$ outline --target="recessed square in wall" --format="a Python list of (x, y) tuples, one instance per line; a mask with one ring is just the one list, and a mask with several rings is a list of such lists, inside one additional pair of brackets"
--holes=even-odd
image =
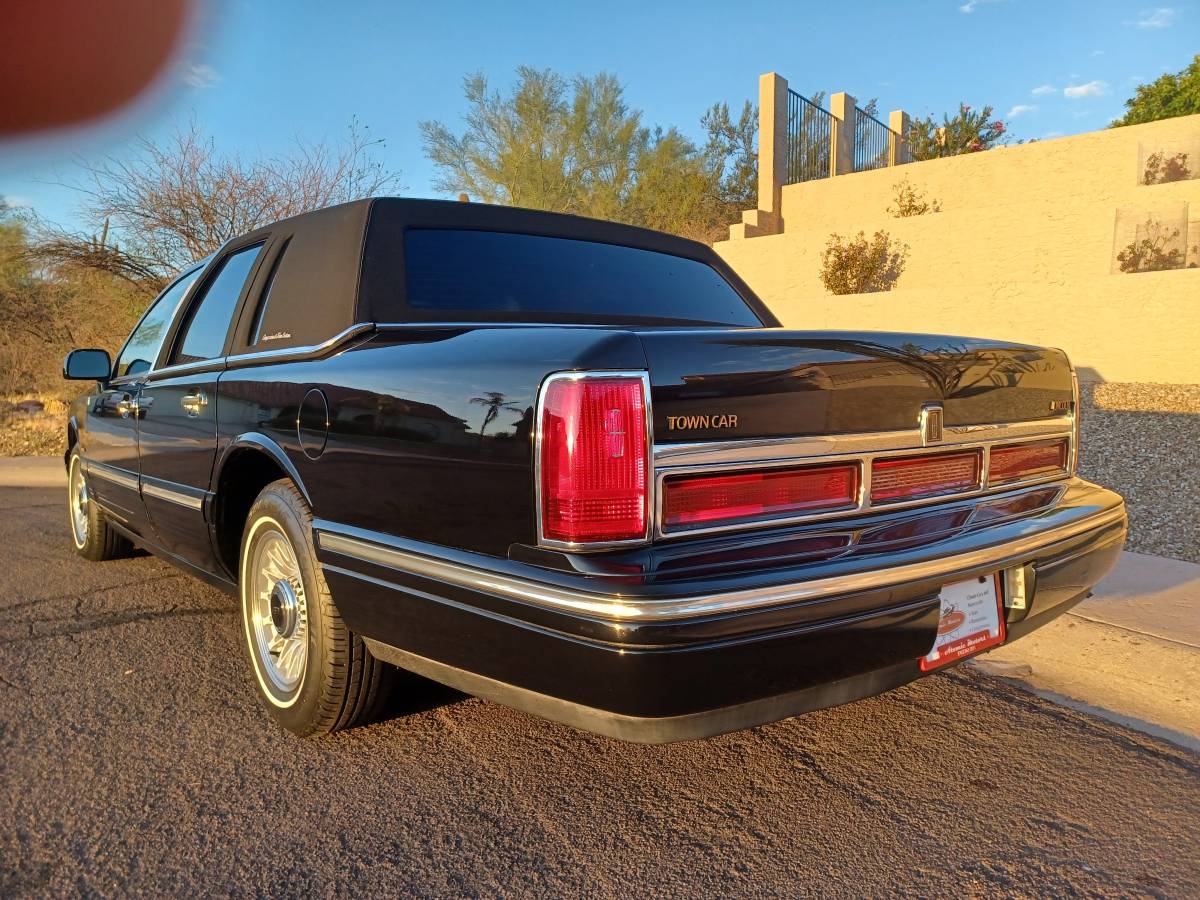
[(1128, 274), (1185, 268), (1200, 251), (1190, 245), (1198, 241), (1195, 226), (1189, 229), (1189, 205), (1185, 200), (1155, 205), (1119, 208), (1116, 212), (1110, 271), (1114, 274)]

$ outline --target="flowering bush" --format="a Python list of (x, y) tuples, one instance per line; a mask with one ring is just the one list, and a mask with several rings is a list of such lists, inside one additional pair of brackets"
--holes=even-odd
[(941, 211), (940, 202), (936, 199), (927, 200), (924, 193), (917, 190), (906, 178), (893, 185), (894, 197), (893, 205), (887, 207), (887, 212), (894, 217), (912, 217)]
[(1187, 164), (1189, 157), (1187, 153), (1178, 153), (1168, 158), (1163, 150), (1150, 155), (1147, 159), (1143, 177), (1143, 184), (1147, 185), (1169, 183), (1188, 179), (1192, 174)]
[(821, 281), (832, 294), (839, 295), (892, 290), (900, 276), (907, 260), (909, 246), (899, 241), (893, 241), (885, 231), (877, 231), (869, 241), (861, 230), (855, 237), (847, 238), (832, 233), (822, 255)]
[(932, 116), (912, 121), (907, 136), (911, 154), (914, 160), (938, 158), (986, 150), (1007, 141), (1007, 126), (999, 119), (993, 119), (993, 107), (987, 106), (975, 113), (970, 105), (960, 104), (958, 112), (953, 117), (944, 113), (942, 124), (938, 125)]

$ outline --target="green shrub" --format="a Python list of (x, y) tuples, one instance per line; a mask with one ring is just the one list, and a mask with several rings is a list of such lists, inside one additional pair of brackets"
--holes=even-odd
[(832, 233), (822, 255), (821, 281), (832, 294), (839, 295), (892, 290), (899, 278), (907, 260), (909, 246), (899, 241), (893, 241), (887, 232), (878, 231), (868, 240), (862, 231), (850, 239)]
[(894, 196), (893, 203), (886, 211), (894, 217), (912, 217), (941, 211), (940, 202), (936, 199), (926, 199), (924, 192), (918, 191), (906, 178), (893, 185)]

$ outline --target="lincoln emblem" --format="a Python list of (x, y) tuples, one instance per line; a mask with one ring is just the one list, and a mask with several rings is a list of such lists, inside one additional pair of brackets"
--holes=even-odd
[(939, 404), (925, 404), (922, 408), (919, 419), (922, 436), (922, 444), (927, 445), (939, 443), (943, 440), (943, 407)]

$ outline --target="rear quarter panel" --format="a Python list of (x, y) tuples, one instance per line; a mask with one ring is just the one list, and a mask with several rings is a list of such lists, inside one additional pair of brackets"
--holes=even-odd
[[(245, 434), (260, 434), (282, 447), (311, 497), (315, 517), (404, 537), (503, 557), (511, 543), (536, 541), (532, 461), (533, 413), (538, 388), (548, 373), (573, 369), (642, 369), (647, 361), (635, 335), (603, 329), (549, 326), (517, 327), (449, 327), (403, 326), (382, 331), (363, 343), (329, 358), (230, 370), (220, 378), (220, 436), (223, 447)], [(295, 419), (304, 396), (316, 387), (327, 397), (330, 427), (324, 451), (314, 459), (301, 447)]]

